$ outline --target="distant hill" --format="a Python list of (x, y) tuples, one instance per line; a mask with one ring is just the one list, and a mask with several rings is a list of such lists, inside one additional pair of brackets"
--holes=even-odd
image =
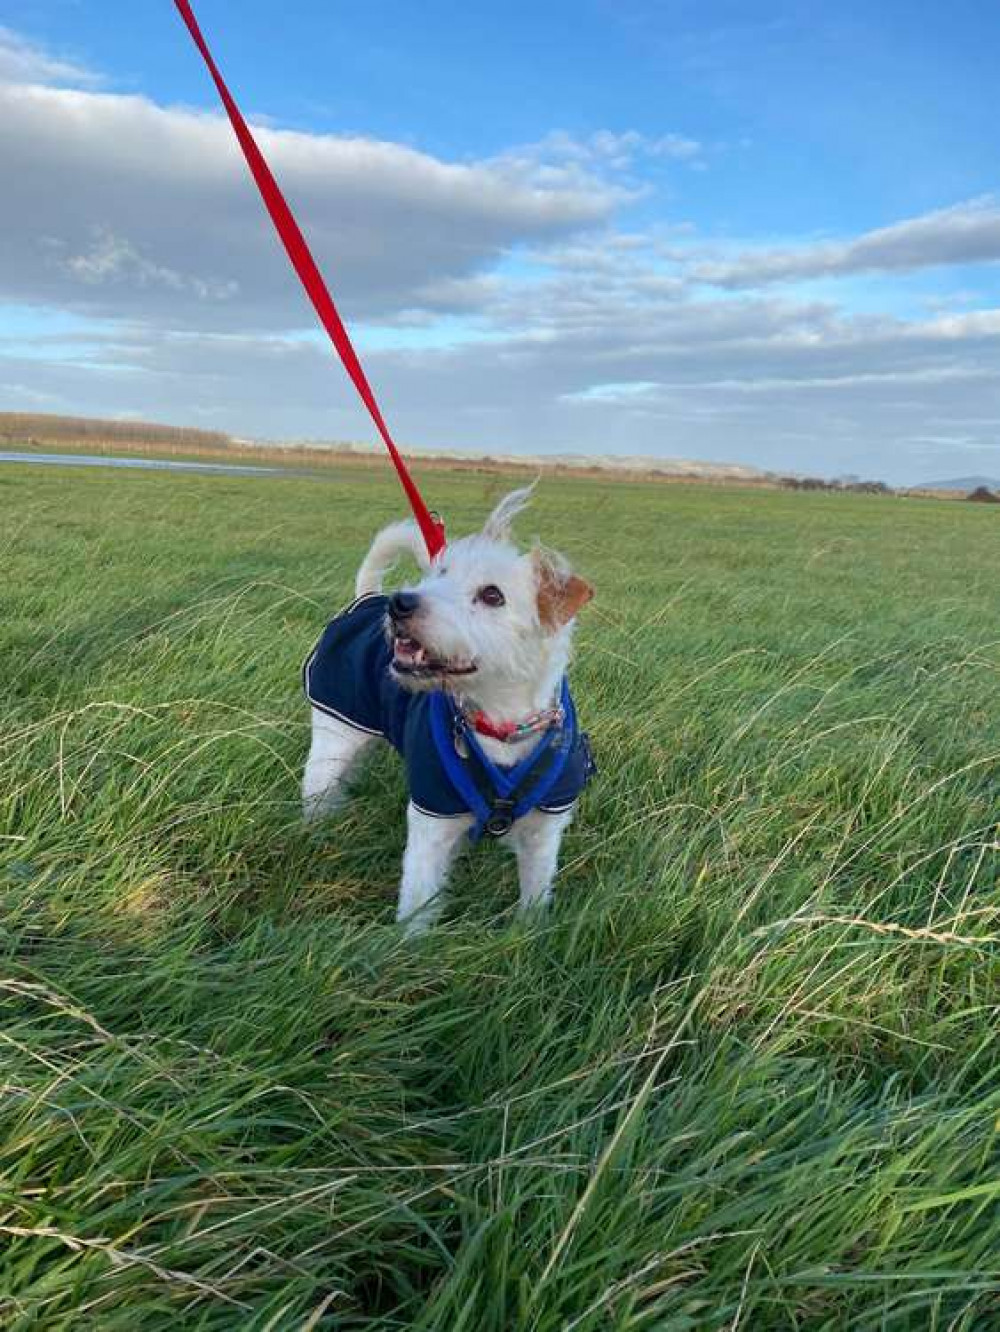
[[(576, 473), (602, 471), (669, 478), (748, 482), (772, 481), (772, 474), (748, 464), (718, 462), (653, 455), (612, 455), (557, 453), (538, 454), (478, 452), (450, 449), (422, 449), (406, 448), (408, 455), (417, 459), (459, 465), (483, 465), (505, 469), (535, 470), (552, 469)], [(378, 443), (348, 443), (332, 441), (292, 440), (264, 442), (263, 446), (272, 449), (291, 449), (362, 456), (381, 455), (383, 446)], [(241, 445), (252, 441), (235, 440)]]
[(969, 476), (955, 479), (924, 483), (911, 487), (912, 490), (923, 491), (958, 491), (967, 493), (981, 487), (994, 491), (1000, 491), (1000, 480), (984, 476)]

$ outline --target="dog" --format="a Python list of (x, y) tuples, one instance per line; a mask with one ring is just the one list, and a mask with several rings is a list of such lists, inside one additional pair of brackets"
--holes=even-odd
[[(480, 532), (453, 542), (430, 562), (415, 522), (400, 522), (383, 529), (376, 537), (356, 576), (356, 600), (329, 624), (302, 670), (305, 694), (312, 707), (312, 740), (302, 782), (303, 814), (312, 821), (337, 809), (360, 757), (381, 737), (403, 755), (408, 782), (407, 835), (396, 915), (407, 933), (419, 933), (437, 920), (448, 874), (463, 838), (501, 837), (517, 858), (521, 910), (549, 903), (562, 839), (577, 799), (594, 772), (588, 739), (579, 729), (566, 677), (575, 617), (594, 594), (591, 585), (573, 572), (563, 557), (538, 547), (522, 554), (511, 538), (511, 522), (528, 503), (533, 487), (508, 494), (493, 511)], [(383, 578), (404, 553), (413, 556), (424, 574), (419, 582), (388, 595), (382, 592)]]

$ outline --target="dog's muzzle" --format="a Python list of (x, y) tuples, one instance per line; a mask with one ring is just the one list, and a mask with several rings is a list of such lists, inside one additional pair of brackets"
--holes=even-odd
[(387, 603), (387, 612), (392, 648), (392, 667), (398, 678), (417, 681), (449, 676), (469, 675), (475, 673), (475, 663), (464, 659), (446, 659), (437, 657), (426, 648), (413, 624), (422, 608), (422, 599), (418, 593), (399, 590), (390, 596)]

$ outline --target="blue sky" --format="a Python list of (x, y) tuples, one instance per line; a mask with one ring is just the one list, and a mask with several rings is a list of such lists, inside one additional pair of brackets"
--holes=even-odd
[[(302, 218), (403, 444), (512, 452), (659, 453), (802, 472), (861, 473), (902, 481), (1000, 471), (1000, 93), (1000, 11), (991, 0), (949, 4), (663, 3), (641, 0), (506, 5), (297, 3), (293, 7), (200, 0), (196, 10), (221, 64)], [(0, 96), (6, 96), (0, 170), (23, 187), (0, 277), (0, 408), (140, 415), (272, 437), (366, 438), (366, 424), (336, 366), (329, 365), (217, 116), (216, 97), (172, 6), (8, 1), (0, 35)]]

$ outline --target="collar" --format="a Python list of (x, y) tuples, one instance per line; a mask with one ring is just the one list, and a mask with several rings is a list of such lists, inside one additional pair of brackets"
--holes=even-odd
[(565, 719), (565, 710), (560, 704), (532, 713), (525, 717), (516, 721), (496, 721), (480, 710), (472, 712), (461, 709), (461, 717), (476, 733), (507, 743), (514, 743), (532, 735), (541, 733), (562, 725)]
[(561, 685), (558, 710), (563, 722), (558, 730), (550, 726), (528, 754), (509, 767), (493, 761), (484, 751), (477, 739), (470, 720), (466, 719), (454, 697), (443, 691), (433, 691), (428, 695), (430, 727), (434, 748), (445, 775), (474, 818), (468, 836), (474, 843), (485, 833), (495, 837), (503, 836), (518, 818), (541, 805), (561, 778), (578, 741), (576, 713), (565, 676)]

